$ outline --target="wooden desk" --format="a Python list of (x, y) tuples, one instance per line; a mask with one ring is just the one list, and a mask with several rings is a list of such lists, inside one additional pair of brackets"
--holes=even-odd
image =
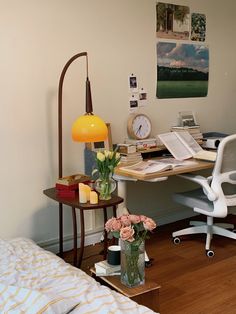
[[(169, 176), (179, 175), (181, 174), (198, 171), (208, 169), (214, 168), (214, 163), (210, 162), (193, 159), (195, 162), (194, 164), (186, 166), (179, 166), (173, 169), (174, 170), (169, 170), (147, 174), (145, 175), (137, 173), (132, 173), (126, 170), (120, 169), (125, 164), (116, 167), (115, 171), (115, 175), (114, 177), (117, 181), (118, 194), (124, 199), (124, 202), (118, 206), (117, 214), (120, 215), (124, 214), (128, 214), (129, 212), (126, 205), (127, 183), (127, 181), (132, 181), (157, 182), (167, 180)], [(149, 258), (147, 254), (145, 254), (145, 261), (149, 261)], [(160, 157), (152, 159), (161, 159)]]
[(95, 268), (93, 266), (90, 270), (93, 277), (103, 285), (107, 285), (111, 288), (115, 290), (128, 297), (134, 301), (142, 305), (146, 306), (152, 310), (158, 313), (160, 309), (159, 304), (159, 293), (160, 285), (157, 283), (149, 279), (148, 278), (147, 273), (146, 276), (144, 285), (142, 285), (132, 288), (127, 287), (121, 283), (120, 276), (96, 276)]
[[(114, 194), (110, 200), (103, 201), (99, 200), (98, 204), (90, 204), (89, 202), (85, 203), (79, 203), (78, 193), (76, 193), (76, 197), (72, 199), (66, 198), (58, 197), (55, 188), (49, 188), (51, 189), (44, 190), (43, 193), (50, 198), (58, 202), (59, 204), (59, 237), (60, 255), (63, 259), (63, 205), (67, 205), (71, 207), (72, 211), (73, 229), (73, 262), (74, 266), (80, 267), (82, 261), (84, 249), (85, 232), (84, 221), (84, 210), (94, 210), (102, 208), (104, 216), (104, 225), (107, 220), (107, 208), (112, 206), (113, 210), (113, 215), (116, 216), (116, 206), (123, 202), (123, 198), (115, 195)], [(78, 262), (77, 261), (77, 229), (76, 208), (80, 209), (80, 219), (81, 235), (80, 248)], [(107, 245), (107, 234), (104, 230), (104, 259), (106, 259)]]
[[(147, 174), (143, 175), (145, 174), (132, 173), (127, 170), (119, 169), (125, 164), (122, 164), (115, 169), (115, 173), (116, 175), (134, 179), (143, 181), (147, 181), (163, 177), (167, 177), (180, 174), (197, 171), (207, 169), (213, 168), (215, 163), (211, 162), (196, 160), (194, 160), (196, 164), (185, 166), (179, 166), (174, 168), (173, 170), (169, 170)], [(160, 158), (152, 158), (155, 160), (162, 159)]]
[[(120, 169), (125, 164), (122, 164), (115, 169), (115, 174), (114, 178), (118, 181), (118, 193), (124, 200), (124, 204), (118, 206), (119, 215), (123, 213), (127, 213), (128, 211), (126, 207), (126, 185), (127, 181), (136, 181), (155, 182), (167, 180), (169, 176), (173, 176), (191, 172), (214, 168), (214, 163), (210, 162), (193, 159), (196, 162), (192, 165), (184, 166), (179, 166), (172, 170), (169, 170), (147, 174), (145, 175), (136, 173), (132, 173), (126, 170)], [(158, 157), (152, 159), (162, 159)]]

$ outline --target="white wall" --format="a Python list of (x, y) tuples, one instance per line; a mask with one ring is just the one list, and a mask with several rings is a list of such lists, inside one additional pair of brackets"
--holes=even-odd
[[(70, 57), (79, 52), (88, 51), (89, 57), (89, 69), (93, 95), (94, 111), (112, 125), (113, 142), (122, 142), (126, 135), (126, 121), (128, 114), (128, 75), (132, 73), (136, 74), (141, 85), (148, 91), (148, 107), (143, 111), (151, 117), (153, 125), (153, 135), (167, 130), (175, 122), (178, 111), (185, 110), (195, 110), (203, 131), (235, 132), (236, 64), (234, 60), (235, 44), (235, 18), (236, 2), (232, 0), (224, 1), (174, 1), (178, 4), (189, 5), (193, 11), (207, 14), (207, 40), (210, 50), (210, 69), (209, 92), (207, 98), (166, 99), (160, 100), (155, 98), (156, 77), (155, 0), (148, 0), (85, 0), (44, 0), (4, 1), (0, 0), (0, 39), (1, 57), (0, 61), (1, 111), (0, 119), (1, 133), (0, 227), (2, 237), (26, 236), (38, 241), (43, 241), (57, 239), (58, 226), (57, 205), (42, 194), (43, 189), (53, 186), (57, 173), (57, 91), (59, 75), (65, 63)], [(80, 58), (68, 71), (65, 82), (63, 110), (64, 120), (64, 146), (65, 154), (64, 167), (67, 174), (83, 170), (83, 145), (71, 142), (70, 127), (76, 116), (83, 113), (85, 61)], [(149, 206), (154, 211), (158, 210), (157, 202), (170, 210), (175, 206), (160, 195), (169, 188), (163, 185), (159, 196), (151, 197), (157, 188), (152, 186), (144, 187), (138, 185), (130, 189), (142, 189), (144, 194), (149, 196)], [(71, 236), (70, 210), (65, 215), (65, 235)], [(135, 207), (140, 202), (130, 196), (130, 206)], [(86, 228), (91, 231), (92, 218)], [(147, 206), (143, 197), (143, 207)]]

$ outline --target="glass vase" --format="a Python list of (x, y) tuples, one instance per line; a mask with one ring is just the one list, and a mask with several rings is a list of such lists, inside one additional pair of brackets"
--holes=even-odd
[(143, 241), (136, 241), (132, 242), (124, 241), (121, 240), (121, 283), (128, 287), (133, 287), (138, 286), (144, 284), (145, 280), (145, 242)]
[(99, 191), (99, 199), (102, 200), (107, 200), (111, 199), (111, 195), (112, 193), (116, 188), (116, 181), (110, 176), (106, 177), (108, 178), (100, 178), (95, 181), (95, 189), (98, 193)]

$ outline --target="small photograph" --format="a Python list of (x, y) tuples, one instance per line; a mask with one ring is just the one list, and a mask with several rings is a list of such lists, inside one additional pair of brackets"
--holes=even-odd
[(185, 127), (188, 126), (186, 127), (195, 126), (194, 120), (192, 119), (183, 119), (182, 123), (183, 121), (183, 126)]
[(189, 7), (185, 6), (178, 5), (158, 2), (156, 6), (156, 37), (159, 38), (187, 40), (189, 39), (190, 27), (190, 11)]
[(138, 88), (137, 77), (132, 74), (133, 75), (129, 76), (129, 89), (134, 92), (135, 90), (136, 92)]
[(133, 109), (138, 108), (138, 99), (136, 95), (132, 95), (129, 101), (129, 105), (130, 109)]
[(147, 94), (146, 92), (142, 87), (139, 91), (139, 107), (142, 107), (147, 105)]
[(191, 19), (191, 40), (196, 41), (201, 41), (201, 42), (205, 41), (206, 31), (206, 18), (205, 14), (193, 13), (192, 12)]
[(138, 101), (136, 100), (130, 100), (130, 108), (134, 108), (138, 107)]
[(139, 100), (146, 100), (147, 98), (147, 94), (142, 88), (139, 93)]
[(196, 120), (194, 116), (193, 112), (189, 111), (182, 111), (184, 112), (179, 112), (179, 118), (181, 126), (186, 127), (196, 126), (197, 124), (196, 125)]

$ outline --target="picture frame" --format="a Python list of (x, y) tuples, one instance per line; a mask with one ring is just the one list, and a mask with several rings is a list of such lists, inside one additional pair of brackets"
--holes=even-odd
[(194, 113), (191, 111), (181, 111), (183, 112), (179, 112), (179, 118), (180, 126), (186, 127), (190, 127), (198, 125), (197, 124), (196, 119)]
[(105, 141), (97, 142), (93, 142), (87, 143), (85, 144), (87, 149), (92, 151), (96, 152), (100, 150), (112, 150), (113, 148), (112, 138), (111, 131), (111, 127), (110, 123), (106, 123), (108, 130), (108, 136), (106, 140)]

